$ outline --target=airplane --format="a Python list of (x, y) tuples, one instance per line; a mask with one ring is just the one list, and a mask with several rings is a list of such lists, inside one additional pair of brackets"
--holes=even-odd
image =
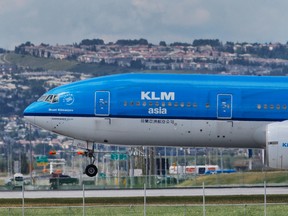
[(70, 83), (50, 90), (25, 109), (23, 114), (25, 119), (32, 124), (53, 132), (85, 142), (86, 147), (85, 156), (90, 158), (90, 164), (85, 168), (85, 173), (91, 177), (97, 175), (98, 169), (94, 164), (95, 159), (93, 147), (93, 143), (134, 146), (170, 146), (193, 147), (258, 148), (266, 149), (266, 156), (268, 167), (288, 169), (288, 77), (258, 76), (171, 74), (141, 73), (129, 73), (99, 77)]

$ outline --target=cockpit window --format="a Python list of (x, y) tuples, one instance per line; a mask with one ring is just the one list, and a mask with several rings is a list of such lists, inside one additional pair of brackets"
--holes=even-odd
[(37, 101), (39, 102), (44, 101), (45, 101), (45, 100), (47, 96), (48, 95), (42, 95)]
[(54, 95), (48, 95), (48, 97), (44, 100), (47, 102), (52, 103), (52, 102)]
[(50, 94), (52, 95), (43, 95), (37, 100), (40, 102), (57, 103), (59, 102), (59, 96), (57, 95)]
[(59, 102), (59, 98), (58, 95), (54, 95), (53, 100), (52, 98), (52, 103), (56, 103)]

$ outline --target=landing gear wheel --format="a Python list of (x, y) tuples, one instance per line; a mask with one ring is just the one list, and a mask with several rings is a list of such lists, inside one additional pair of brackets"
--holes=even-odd
[(93, 164), (89, 164), (86, 168), (85, 171), (86, 175), (90, 176), (88, 177), (93, 177), (97, 175), (98, 171), (97, 167)]

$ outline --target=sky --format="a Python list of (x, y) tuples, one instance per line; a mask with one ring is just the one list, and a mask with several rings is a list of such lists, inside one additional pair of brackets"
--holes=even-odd
[(284, 43), (288, 42), (288, 30), (287, 26), (288, 16), (288, 0), (282, 0), (159, 0), (36, 0), (0, 0), (0, 48), (14, 50), (14, 47), (29, 41), (36, 45), (43, 43), (53, 45), (79, 43), (84, 39), (103, 39), (105, 43), (115, 42), (119, 39), (147, 39), (149, 43), (158, 44), (161, 40), (167, 43), (180, 42), (191, 43), (196, 39), (218, 39), (224, 43), (228, 42), (271, 43), (277, 42)]

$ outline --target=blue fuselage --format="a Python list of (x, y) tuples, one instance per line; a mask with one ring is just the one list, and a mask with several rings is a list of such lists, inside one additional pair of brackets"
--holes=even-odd
[(209, 120), (218, 119), (248, 121), (282, 121), (287, 119), (288, 115), (287, 104), (288, 106), (288, 77), (233, 76), (205, 75), (161, 74), (124, 74), (90, 79), (62, 86), (49, 91), (44, 95), (57, 95), (57, 100), (53, 101), (39, 101), (30, 106), (24, 111), (24, 115), (63, 116), (83, 116), (87, 117), (104, 116), (123, 118), (190, 119), (204, 119)]

